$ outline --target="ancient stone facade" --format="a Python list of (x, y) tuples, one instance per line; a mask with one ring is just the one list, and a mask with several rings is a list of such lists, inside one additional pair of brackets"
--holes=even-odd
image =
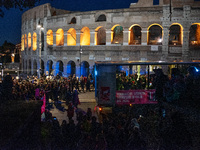
[(64, 76), (75, 74), (79, 76), (80, 74), (87, 75), (92, 72), (95, 61), (157, 61), (161, 60), (170, 62), (175, 61), (199, 61), (200, 55), (200, 15), (200, 2), (192, 0), (174, 0), (170, 4), (170, 0), (160, 0), (159, 4), (154, 4), (154, 0), (139, 0), (138, 3), (131, 3), (130, 7), (131, 8), (82, 12), (72, 12), (53, 8), (49, 3), (36, 7), (25, 12), (22, 16), (22, 64), (24, 73), (31, 74), (37, 74), (39, 69), (43, 72), (53, 73), (55, 75), (58, 73)]

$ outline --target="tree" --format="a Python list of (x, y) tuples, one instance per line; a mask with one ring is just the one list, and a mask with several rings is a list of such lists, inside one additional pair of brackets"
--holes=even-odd
[(0, 0), (0, 17), (3, 17), (4, 16), (4, 12), (2, 8), (6, 8), (7, 10), (11, 8), (16, 8), (21, 10), (22, 12), (24, 8), (31, 8), (35, 6), (36, 4), (37, 3), (41, 1), (42, 0)]

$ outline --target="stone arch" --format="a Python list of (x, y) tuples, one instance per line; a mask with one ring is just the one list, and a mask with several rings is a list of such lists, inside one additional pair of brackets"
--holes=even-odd
[(178, 23), (175, 23), (171, 25), (169, 29), (169, 45), (182, 45), (183, 43), (183, 29), (182, 25)]
[(34, 58), (33, 65), (33, 75), (37, 76), (38, 69), (36, 68), (38, 68), (37, 63), (37, 62)]
[(62, 28), (59, 28), (56, 32), (56, 46), (63, 46), (64, 44), (64, 32)]
[(74, 17), (70, 20), (69, 24), (76, 24), (76, 17)]
[(33, 34), (33, 50), (34, 52), (37, 48), (37, 35), (35, 31)]
[(111, 44), (123, 44), (123, 27), (121, 25), (117, 24), (118, 25), (113, 26), (111, 30)]
[(68, 46), (72, 46), (76, 45), (76, 30), (74, 28), (70, 28), (67, 33), (67, 44)]
[(24, 35), (22, 35), (21, 40), (21, 51), (24, 51)]
[(163, 37), (163, 27), (159, 24), (155, 23), (153, 24), (148, 27), (148, 31), (147, 40), (148, 45), (162, 45)]
[(57, 75), (63, 76), (63, 70), (64, 70), (63, 66), (63, 62), (60, 60), (59, 60), (56, 62), (55, 75), (59, 74)]
[(82, 61), (81, 64), (81, 75), (85, 76), (83, 77), (88, 77), (89, 73), (89, 63), (86, 61)]
[(102, 14), (98, 15), (98, 17), (94, 20), (97, 22), (101, 22), (106, 21), (106, 15), (105, 14)]
[(129, 45), (141, 45), (141, 31), (142, 29), (140, 25), (136, 24), (132, 25), (129, 29)]
[(195, 23), (190, 26), (189, 41), (190, 46), (200, 46), (200, 23)]
[(31, 47), (31, 33), (29, 31), (28, 36), (28, 48), (30, 51)]
[(80, 41), (80, 45), (90, 45), (90, 29), (87, 27), (83, 27), (81, 30)]
[(32, 67), (31, 63), (31, 59), (29, 59), (29, 63), (28, 67), (29, 65), (28, 74), (31, 75), (31, 68), (32, 70), (31, 65)]
[(52, 75), (53, 73), (53, 61), (52, 60), (48, 60), (47, 62), (46, 71), (48, 71), (48, 74), (46, 75)]
[(47, 44), (49, 45), (53, 45), (53, 31), (51, 29), (47, 31)]
[(73, 74), (76, 74), (76, 65), (74, 61), (70, 60), (67, 64), (67, 76), (73, 76)]
[(96, 28), (95, 31), (95, 45), (106, 45), (106, 29), (104, 27), (100, 26)]
[(25, 33), (24, 38), (24, 47), (27, 48), (27, 35)]

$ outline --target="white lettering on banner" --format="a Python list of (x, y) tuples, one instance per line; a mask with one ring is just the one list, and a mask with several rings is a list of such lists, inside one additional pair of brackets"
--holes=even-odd
[(111, 60), (111, 57), (105, 57), (105, 60)]

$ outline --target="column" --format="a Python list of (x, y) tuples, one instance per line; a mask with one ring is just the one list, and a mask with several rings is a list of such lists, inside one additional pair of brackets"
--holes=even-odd
[(128, 28), (124, 28), (123, 33), (123, 45), (128, 45), (128, 44), (129, 40), (128, 42), (129, 36), (129, 29)]
[(95, 40), (95, 30), (90, 30), (90, 45), (93, 46), (94, 46)]
[(80, 40), (81, 30), (76, 30), (76, 46), (80, 46)]
[(56, 46), (56, 31), (53, 31), (53, 46)]
[(67, 46), (67, 30), (64, 30), (64, 46)]
[(162, 45), (162, 60), (166, 60), (168, 55), (168, 51), (169, 47), (168, 42), (169, 44), (168, 40), (169, 42), (169, 29), (166, 27), (164, 27), (163, 30), (163, 36), (162, 41), (163, 39), (162, 43), (163, 47)]
[(110, 29), (108, 30), (106, 30), (106, 45), (111, 45), (111, 33)]
[(148, 40), (147, 36), (148, 34), (147, 28), (142, 28), (141, 35), (142, 33), (141, 37), (142, 35), (141, 40), (141, 45), (147, 45)]
[(184, 61), (188, 61), (189, 57), (189, 29), (184, 29), (183, 32), (183, 36), (182, 51), (182, 57)]

